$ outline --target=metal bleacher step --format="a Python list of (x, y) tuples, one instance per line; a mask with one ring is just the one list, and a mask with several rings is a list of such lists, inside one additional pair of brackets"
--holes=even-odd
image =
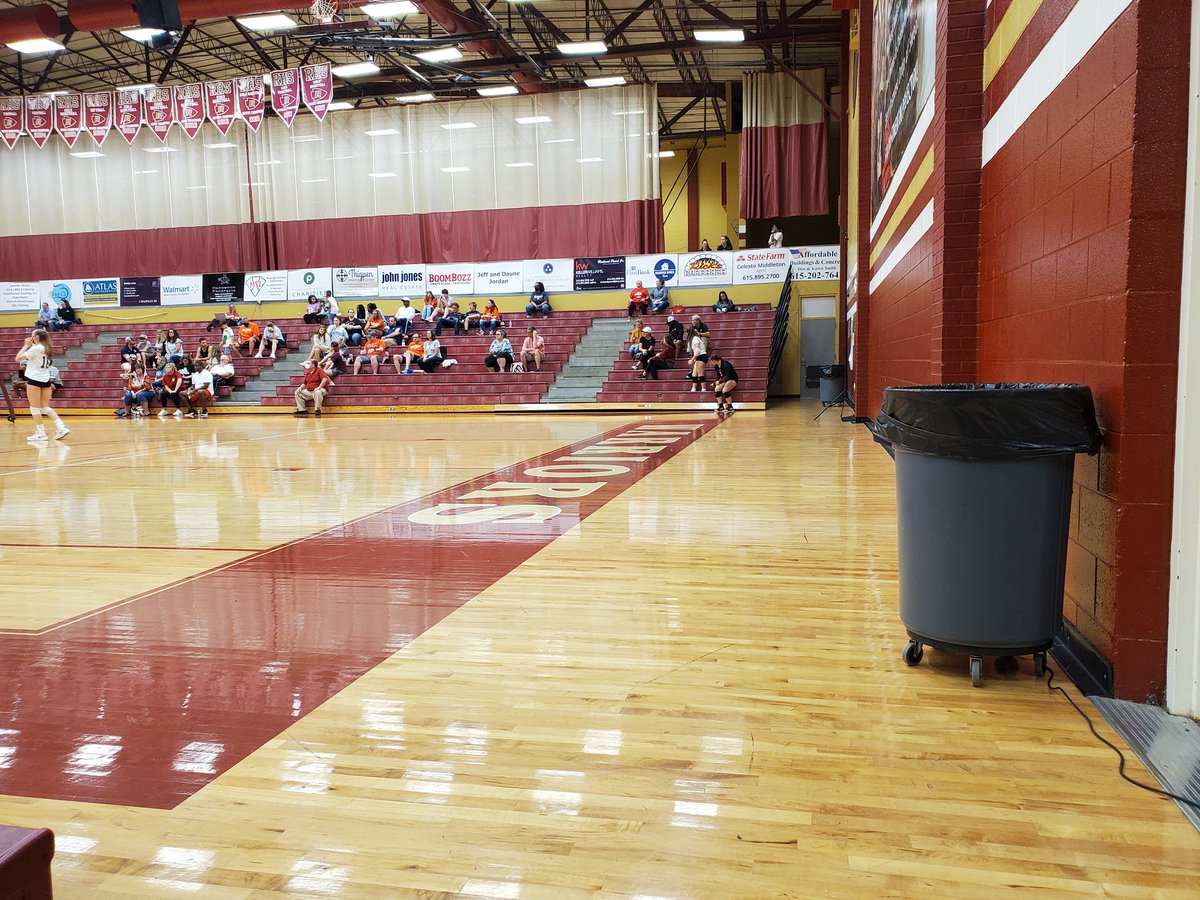
[(627, 319), (615, 317), (595, 319), (585, 333), (543, 398), (546, 401), (594, 402), (611, 368), (614, 357), (623, 347), (624, 338), (629, 326)]
[(87, 354), (98, 352), (106, 347), (119, 345), (123, 337), (123, 333), (119, 331), (98, 332), (95, 337), (87, 340), (79, 345), (68, 350), (56, 359), (56, 364), (62, 374), (69, 372), (72, 363), (82, 361)]

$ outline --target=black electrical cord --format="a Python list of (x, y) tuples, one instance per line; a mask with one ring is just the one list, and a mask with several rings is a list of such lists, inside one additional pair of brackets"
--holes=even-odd
[(1088, 715), (1062, 687), (1053, 684), (1055, 672), (1047, 663), (1046, 668), (1048, 675), (1046, 685), (1049, 690), (1059, 692), (1082, 717), (1087, 724), (1091, 732), (1097, 739), (1116, 753), (1119, 759), (1118, 773), (1122, 779), (1137, 787), (1149, 792), (1168, 798), (1195, 808), (1200, 809), (1200, 802), (1151, 785), (1143, 783), (1125, 773), (1126, 758), (1122, 750), (1099, 733)]

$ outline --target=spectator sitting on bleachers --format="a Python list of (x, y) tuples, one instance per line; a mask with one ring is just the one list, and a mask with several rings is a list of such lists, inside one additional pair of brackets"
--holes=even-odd
[(304, 324), (316, 324), (324, 320), (323, 310), (324, 306), (321, 300), (318, 299), (315, 294), (310, 294), (307, 300), (305, 313), (303, 317)]
[(277, 350), (280, 344), (285, 344), (285, 338), (281, 330), (272, 322), (268, 322), (263, 332), (260, 344), (256, 356), (261, 358), (269, 342), (270, 345), (270, 351), (269, 355), (271, 359), (277, 359)]
[(451, 300), (446, 310), (437, 320), (434, 331), (437, 336), (440, 336), (444, 327), (453, 326), (455, 336), (461, 334), (463, 317), (457, 301)]
[(334, 296), (332, 290), (326, 290), (323, 300), (323, 307), (327, 312), (330, 322), (340, 315), (340, 307), (338, 302)]
[(341, 323), (348, 336), (347, 341), (347, 345), (357, 347), (362, 343), (363, 337), (363, 320), (356, 317), (355, 314), (356, 310), (351, 309), (347, 315), (341, 318)]
[(513, 362), (513, 347), (507, 336), (506, 330), (502, 328), (496, 334), (489, 348), (489, 352), (483, 361), (486, 367), (497, 372), (504, 372)]
[(232, 326), (226, 325), (222, 327), (220, 342), (220, 352), (232, 355), (235, 351), (236, 335)]
[(191, 388), (186, 397), (189, 409), (186, 415), (189, 418), (208, 418), (207, 408), (214, 397), (213, 378), (203, 362), (196, 362), (196, 368), (191, 377)]
[(668, 292), (663, 279), (658, 278), (654, 287), (650, 289), (649, 294), (650, 305), (652, 313), (660, 313), (665, 311), (669, 308), (670, 304), (668, 297)]
[(463, 333), (469, 335), (471, 325), (475, 324), (478, 330), (480, 320), (482, 316), (475, 301), (470, 301), (468, 309), (462, 316)]
[(437, 306), (437, 299), (431, 290), (426, 290), (423, 300), (423, 307), (421, 313), (421, 317), (426, 321), (430, 321)]
[(139, 339), (136, 345), (139, 354), (139, 358), (145, 366), (151, 365), (155, 356), (158, 351), (156, 344), (150, 341), (148, 335), (144, 334), (139, 336)]
[(344, 342), (339, 340), (333, 340), (329, 350), (320, 358), (320, 365), (332, 375), (340, 375), (348, 371), (353, 364)]
[(33, 327), (43, 329), (52, 332), (56, 331), (60, 329), (60, 325), (57, 314), (51, 307), (49, 302), (43, 301), (40, 306), (38, 314)]
[(164, 338), (162, 352), (169, 362), (178, 364), (182, 357), (185, 351), (183, 342), (174, 328), (170, 328), (167, 332)]
[(629, 344), (627, 351), (631, 359), (636, 361), (641, 348), (640, 344), (644, 325), (643, 319), (639, 318), (634, 321), (634, 326), (631, 330), (628, 340)]
[(144, 365), (139, 359), (133, 365), (125, 380), (124, 403), (124, 412), (127, 417), (148, 416), (149, 402), (155, 395)]
[(77, 316), (75, 311), (71, 305), (68, 298), (64, 297), (58, 302), (57, 315), (60, 323), (64, 323), (64, 327), (68, 327), (73, 324), (77, 324)]
[(208, 365), (207, 370), (212, 376), (214, 396), (219, 388), (226, 386), (231, 386), (235, 375), (235, 368), (229, 355), (222, 355), (217, 363)]
[(442, 346), (433, 331), (429, 331), (423, 344), (421, 358), (416, 360), (416, 364), (423, 373), (430, 374), (439, 368), (445, 357)]
[(552, 310), (548, 294), (542, 282), (536, 282), (530, 296), (530, 300), (526, 307), (526, 312), (528, 317), (532, 317), (539, 312), (544, 316), (549, 316)]
[(664, 341), (673, 345), (677, 355), (682, 353), (684, 348), (684, 329), (682, 324), (672, 315), (667, 317), (667, 330)]
[(658, 371), (672, 367), (677, 355), (676, 346), (665, 338), (656, 353), (645, 355), (642, 360), (643, 372), (636, 377), (642, 379), (649, 378), (653, 380), (658, 380)]
[(162, 378), (165, 373), (168, 362), (164, 356), (159, 355), (155, 358), (152, 373), (150, 369), (147, 373), (151, 373), (153, 377), (151, 387), (156, 393), (161, 385)]
[(657, 342), (655, 337), (652, 333), (652, 328), (648, 325), (644, 325), (641, 330), (641, 335), (638, 344), (633, 346), (637, 347), (637, 352), (634, 358), (635, 362), (631, 368), (644, 368), (644, 364), (647, 359), (655, 354)]
[(545, 342), (535, 327), (528, 327), (527, 335), (523, 342), (520, 354), (520, 360), (524, 369), (529, 370), (540, 371), (545, 355)]
[(443, 288), (438, 296), (432, 312), (428, 319), (431, 324), (435, 324), (439, 318), (448, 312), (453, 298), (450, 295), (448, 289)]
[(377, 308), (375, 304), (369, 303), (367, 309), (367, 313), (364, 325), (364, 329), (368, 332), (373, 331), (378, 331), (381, 333), (385, 330), (386, 322), (382, 311)]
[(401, 305), (397, 310), (395, 317), (396, 322), (402, 326), (405, 333), (410, 333), (413, 328), (413, 322), (417, 315), (417, 311), (411, 304), (411, 299), (404, 296), (401, 300)]
[[(185, 353), (180, 362), (175, 368), (183, 378), (185, 382), (185, 386), (184, 390), (186, 394), (186, 385), (190, 382), (190, 378), (195, 368), (195, 364), (191, 356)], [(205, 360), (204, 365), (208, 366), (209, 360)]]
[(182, 409), (184, 380), (173, 363), (167, 363), (165, 370), (161, 379), (158, 396), (161, 407), (158, 417), (165, 418), (168, 414), (167, 407), (172, 404), (175, 408), (174, 417), (181, 418), (183, 414)]
[(214, 351), (206, 338), (201, 338), (193, 357), (196, 359), (202, 359), (207, 363), (214, 357)]
[(380, 362), (388, 360), (387, 346), (381, 338), (379, 331), (372, 330), (368, 332), (367, 338), (358, 357), (354, 360), (353, 374), (358, 375), (364, 360), (369, 360), (373, 374), (378, 375)]
[(258, 325), (247, 318), (237, 329), (237, 339), (235, 345), (235, 352), (241, 356), (253, 355), (261, 336), (261, 331)]
[(481, 334), (485, 334), (490, 333), (494, 335), (496, 331), (502, 324), (500, 312), (494, 300), (488, 299), (485, 303), (484, 309), (481, 315), (478, 328)]
[(234, 304), (230, 302), (225, 313), (217, 313), (206, 327), (206, 331), (211, 331), (214, 327), (218, 328), (222, 328), (227, 325), (235, 329), (241, 322), (240, 317)]
[(329, 335), (329, 330), (326, 325), (320, 324), (317, 328), (312, 337), (312, 347), (309, 355), (307, 359), (319, 362), (328, 351), (331, 345), (331, 341)]
[(649, 299), (650, 293), (643, 285), (642, 280), (637, 280), (635, 288), (631, 290), (629, 294), (630, 300), (628, 307), (628, 317), (632, 319), (636, 315), (647, 315), (649, 312)]
[(712, 308), (717, 313), (737, 312), (738, 308), (729, 297), (725, 290), (720, 290), (717, 301)]
[(309, 359), (303, 362), (304, 375), (303, 382), (296, 390), (294, 396), (297, 408), (294, 416), (303, 417), (307, 415), (307, 401), (312, 400), (315, 414), (319, 418), (322, 414), (322, 405), (328, 389), (334, 385), (327, 371)]
[[(408, 345), (403, 354), (397, 354), (393, 356), (393, 362), (398, 374), (413, 374), (413, 364), (424, 356), (424, 342), (418, 334), (414, 332), (409, 341)], [(401, 366), (401, 357), (403, 361), (403, 370)]]
[(160, 355), (165, 355), (166, 335), (162, 329), (156, 330), (153, 344), (154, 348), (153, 352), (155, 356)]
[(404, 324), (400, 322), (394, 317), (388, 315), (381, 337), (385, 344), (390, 348), (401, 345), (406, 343), (406, 330)]
[(132, 336), (127, 336), (124, 341), (120, 349), (120, 356), (123, 363), (128, 363), (131, 367), (136, 362), (140, 360), (141, 355), (136, 346)]
[(332, 327), (329, 328), (328, 333), (329, 340), (331, 345), (338, 342), (344, 345), (350, 344), (349, 334), (340, 317), (334, 317)]

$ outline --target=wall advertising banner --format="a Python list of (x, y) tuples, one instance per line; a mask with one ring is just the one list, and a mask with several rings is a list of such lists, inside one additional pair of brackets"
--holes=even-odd
[(21, 97), (0, 97), (0, 139), (11, 149), (17, 142), (23, 129), (23, 101)]
[(426, 270), (424, 265), (395, 265), (378, 267), (379, 277), (379, 296), (396, 298), (406, 296), (415, 302), (421, 298), (426, 290)]
[(706, 251), (680, 255), (677, 283), (681, 287), (723, 285), (732, 283), (732, 274), (733, 252)]
[(120, 295), (120, 279), (114, 276), (97, 278), (85, 279), (80, 282), (81, 298), (85, 307), (93, 307), (114, 306), (118, 304)]
[(162, 276), (160, 285), (161, 305), (166, 306), (198, 304), (203, 302), (203, 281), (201, 275), (185, 275), (183, 276)]
[(243, 302), (245, 273), (211, 273), (202, 275), (202, 297), (204, 303), (228, 304)]
[[(74, 308), (79, 309), (85, 305), (83, 301), (83, 281), (79, 279), (55, 279), (38, 282), (38, 298), (35, 307), (39, 307), (42, 302), (49, 302), (52, 308), (64, 299), (68, 301)], [(106, 305), (115, 305), (118, 297), (114, 296), (112, 301)]]
[(454, 264), (427, 265), (427, 279), (428, 289), (437, 294), (443, 288), (448, 289), (451, 295), (466, 294), (474, 294), (474, 285), (475, 263), (458, 263)]
[(159, 306), (161, 297), (161, 284), (159, 276), (151, 277), (120, 278), (120, 306), (125, 307), (136, 307)]
[(532, 293), (535, 282), (542, 282), (547, 292), (569, 292), (573, 290), (574, 259), (569, 258), (526, 260), (523, 266), (523, 293)]
[(334, 296), (338, 298), (346, 297), (351, 298), (376, 298), (379, 292), (378, 269), (374, 267), (341, 266), (333, 268), (333, 286)]
[(69, 93), (56, 95), (54, 101), (54, 126), (68, 146), (73, 148), (83, 128), (82, 103), (82, 98), (80, 94)]
[(733, 255), (733, 284), (780, 283), (787, 278), (792, 259), (790, 249), (778, 248), (776, 249), (754, 249), (735, 251)]
[(141, 92), (137, 90), (119, 90), (115, 92), (116, 128), (130, 145), (134, 140), (143, 123), (143, 102)]
[(265, 113), (265, 93), (263, 75), (240, 77), (236, 79), (237, 114), (244, 120), (252, 132), (257, 132), (261, 126)]
[(275, 270), (249, 273), (245, 276), (244, 288), (244, 301), (257, 303), (266, 302), (282, 302), (288, 300), (288, 274), (286, 270)]
[(292, 301), (305, 301), (310, 294), (315, 294), (318, 298), (323, 297), (326, 291), (333, 289), (331, 268), (316, 268), (310, 269), (289, 271), (287, 277), (287, 300)]
[(523, 294), (523, 261), (480, 263), (475, 265), (474, 294)]
[(605, 290), (623, 290), (625, 281), (626, 257), (622, 256), (607, 257), (575, 258), (574, 263), (573, 290), (578, 291)]
[(626, 258), (626, 275), (625, 288), (630, 291), (640, 279), (647, 288), (654, 287), (656, 279), (661, 278), (668, 289), (674, 284), (678, 269), (678, 256), (674, 254), (657, 254), (653, 255), (631, 256)]
[(791, 261), (791, 279), (796, 280), (830, 280), (837, 281), (840, 277), (840, 247), (834, 245), (787, 248)]
[(113, 92), (97, 92), (83, 94), (84, 114), (84, 126), (98, 146), (102, 146), (112, 127), (114, 118)]
[(25, 130), (38, 148), (42, 148), (50, 136), (52, 128), (52, 97), (48, 95), (35, 95), (25, 97)]
[(36, 310), (40, 307), (39, 292), (40, 286), (38, 282), (2, 282), (0, 286), (0, 311), (25, 311)]
[(299, 108), (300, 100), (298, 72), (297, 68), (289, 68), (272, 72), (270, 88), (272, 107), (282, 122), (290, 129)]
[(234, 83), (232, 79), (209, 82), (205, 86), (205, 114), (209, 120), (223, 136), (227, 134), (236, 116), (234, 88)]

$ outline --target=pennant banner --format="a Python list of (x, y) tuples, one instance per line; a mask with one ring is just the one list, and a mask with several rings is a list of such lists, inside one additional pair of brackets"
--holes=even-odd
[(142, 95), (139, 90), (117, 90), (115, 99), (116, 127), (120, 133), (131, 145), (143, 124), (143, 114)]
[(38, 148), (44, 147), (52, 131), (52, 97), (48, 95), (39, 95), (35, 96), (27, 96), (25, 100), (25, 129)]
[(146, 118), (148, 126), (160, 141), (164, 144), (174, 122), (173, 90), (169, 87), (155, 87), (146, 92)]
[(23, 105), (21, 97), (0, 97), (0, 139), (11, 149), (16, 143), (22, 131)]
[(113, 100), (111, 92), (98, 92), (83, 94), (84, 127), (97, 144), (102, 146), (113, 124)]
[(330, 62), (304, 66), (300, 67), (303, 101), (308, 108), (316, 116), (319, 121), (323, 121), (332, 98), (333, 88), (333, 81)]
[(54, 126), (69, 147), (74, 146), (83, 128), (82, 109), (82, 99), (80, 94), (69, 93), (54, 96)]
[(194, 141), (200, 130), (200, 126), (204, 124), (204, 84), (181, 84), (175, 86), (175, 120), (189, 139)]
[(274, 111), (286, 126), (290, 128), (299, 109), (300, 99), (298, 71), (295, 67), (273, 72), (271, 78), (271, 100)]
[(262, 76), (249, 76), (237, 78), (236, 85), (237, 113), (246, 123), (252, 132), (257, 132), (261, 126), (265, 113), (264, 80)]
[(205, 84), (205, 112), (208, 118), (223, 136), (226, 136), (236, 115), (233, 80), (221, 80)]

